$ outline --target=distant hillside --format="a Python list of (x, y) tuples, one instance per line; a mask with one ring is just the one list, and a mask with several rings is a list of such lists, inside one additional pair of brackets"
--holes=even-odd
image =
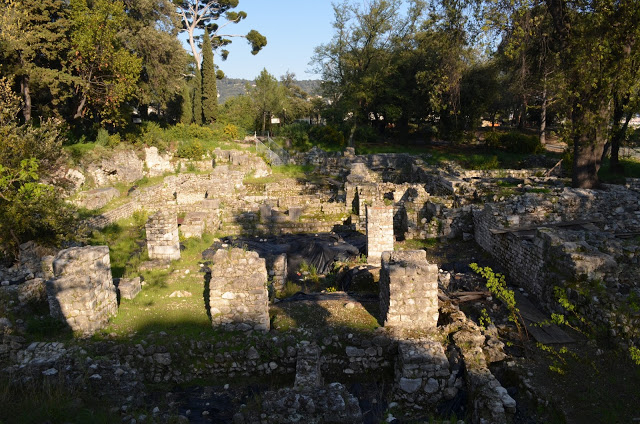
[[(218, 91), (220, 95), (218, 100), (219, 104), (225, 103), (227, 99), (245, 94), (245, 87), (247, 83), (252, 84), (254, 82), (245, 79), (225, 78), (217, 82)], [(296, 81), (297, 85), (301, 87), (304, 91), (311, 95), (315, 95), (319, 94), (320, 86), (320, 80), (299, 80), (301, 81)]]

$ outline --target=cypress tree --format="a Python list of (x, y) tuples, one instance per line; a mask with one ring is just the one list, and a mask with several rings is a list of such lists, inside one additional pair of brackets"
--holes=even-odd
[(217, 117), (217, 98), (216, 75), (214, 64), (213, 52), (208, 29), (205, 29), (202, 50), (203, 63), (202, 64), (202, 108), (204, 120), (205, 123), (211, 123), (216, 121)]
[(194, 86), (193, 109), (193, 119), (196, 124), (202, 125), (203, 121), (202, 104), (202, 78), (201, 71), (198, 69), (195, 70)]
[(192, 123), (193, 119), (193, 108), (192, 95), (193, 91), (189, 83), (185, 83), (182, 94), (182, 98), (181, 113), (180, 122), (184, 124), (188, 124)]

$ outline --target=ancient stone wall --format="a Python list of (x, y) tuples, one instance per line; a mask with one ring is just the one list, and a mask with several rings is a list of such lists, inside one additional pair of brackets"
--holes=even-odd
[(89, 247), (65, 249), (59, 252), (53, 262), (53, 268), (54, 278), (47, 281), (46, 288), (51, 316), (65, 320), (72, 330), (87, 335), (92, 334), (105, 326), (109, 318), (117, 313), (117, 302), (116, 289), (112, 280), (109, 253), (109, 248), (105, 246), (87, 246)]
[(383, 252), (388, 251), (393, 251), (394, 247), (393, 214), (393, 206), (386, 206), (378, 204), (366, 207), (367, 218), (366, 223), (367, 247), (367, 257), (368, 263), (376, 265), (380, 263), (380, 259)]
[(219, 249), (215, 254), (212, 260), (209, 304), (213, 327), (221, 327), (228, 330), (257, 330), (268, 331), (270, 327), (268, 308), (267, 273), (265, 260), (259, 257), (258, 253), (236, 248), (230, 249)]
[(282, 291), (285, 285), (287, 277), (287, 256), (284, 252), (283, 254), (267, 256), (266, 263), (268, 271), (268, 274), (271, 280), (274, 291)]
[(181, 234), (186, 238), (194, 237), (201, 238), (205, 230), (207, 214), (203, 212), (190, 212), (185, 215), (182, 223), (179, 228)]
[(148, 254), (150, 259), (173, 260), (180, 259), (180, 247), (178, 227), (176, 214), (169, 211), (160, 211), (150, 217), (145, 227), (146, 231)]
[(457, 395), (459, 388), (463, 387), (462, 370), (460, 366), (456, 367), (451, 371), (449, 362), (441, 343), (428, 339), (406, 340), (399, 342), (394, 378), (393, 397), (407, 407), (412, 407), (416, 405), (421, 408), (431, 409), (443, 400), (451, 400)]
[(409, 330), (428, 331), (436, 328), (438, 319), (438, 265), (428, 263), (425, 251), (416, 250), (414, 251), (386, 252), (382, 255), (382, 267), (380, 273), (380, 301), (381, 317), (385, 327), (390, 327), (401, 330)]

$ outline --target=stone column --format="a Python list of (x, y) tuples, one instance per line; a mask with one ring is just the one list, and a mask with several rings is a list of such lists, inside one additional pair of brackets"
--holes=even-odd
[(393, 216), (393, 206), (377, 205), (366, 207), (366, 214), (367, 255), (369, 264), (376, 265), (380, 265), (382, 252), (389, 251), (393, 251), (394, 247)]
[(259, 257), (258, 253), (237, 248), (231, 249), (218, 249), (212, 260), (209, 304), (213, 327), (222, 327), (227, 330), (259, 330), (268, 331), (270, 327), (268, 308), (267, 273), (265, 259)]
[(380, 273), (380, 300), (381, 316), (385, 327), (392, 327), (401, 330), (416, 330), (420, 331), (436, 329), (438, 318), (438, 265), (428, 263), (425, 251), (416, 250), (414, 251), (386, 252), (382, 256), (382, 267)]
[(176, 260), (180, 259), (180, 246), (177, 219), (177, 215), (169, 211), (160, 211), (150, 217), (146, 225), (146, 230), (148, 254), (150, 259), (172, 260)]
[(112, 279), (109, 254), (109, 248), (105, 246), (89, 246), (66, 249), (59, 252), (53, 260), (53, 278), (47, 281), (46, 288), (50, 309), (51, 316), (65, 320), (73, 331), (86, 335), (90, 335), (106, 326), (109, 318), (117, 313), (117, 300), (116, 289)]

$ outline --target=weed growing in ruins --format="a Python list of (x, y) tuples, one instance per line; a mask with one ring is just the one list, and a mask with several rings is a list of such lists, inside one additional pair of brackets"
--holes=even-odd
[(493, 323), (490, 316), (488, 314), (486, 308), (482, 308), (479, 319), (479, 323), (480, 327), (484, 330)]
[(299, 292), (302, 290), (301, 286), (291, 281), (287, 281), (284, 286), (282, 291), (279, 291), (279, 292), (275, 294), (278, 299), (282, 299), (290, 297)]
[(516, 326), (520, 339), (523, 340), (527, 337), (526, 327), (524, 325), (524, 321), (516, 304), (514, 291), (507, 287), (504, 275), (495, 272), (489, 267), (481, 267), (476, 263), (472, 263), (469, 265), (472, 270), (487, 280), (486, 285), (490, 292), (506, 306), (509, 311), (509, 320), (513, 322)]
[(629, 353), (632, 360), (635, 364), (640, 366), (640, 349), (636, 348), (638, 347), (631, 346), (630, 348), (629, 346)]
[(582, 326), (590, 327), (589, 322), (581, 315), (578, 312), (575, 304), (570, 301), (566, 292), (562, 287), (555, 286), (553, 290), (556, 299), (561, 307), (571, 315), (551, 313), (551, 319), (537, 324), (541, 326), (552, 324), (561, 325), (565, 325), (570, 328), (585, 335), (588, 334), (579, 327)]

